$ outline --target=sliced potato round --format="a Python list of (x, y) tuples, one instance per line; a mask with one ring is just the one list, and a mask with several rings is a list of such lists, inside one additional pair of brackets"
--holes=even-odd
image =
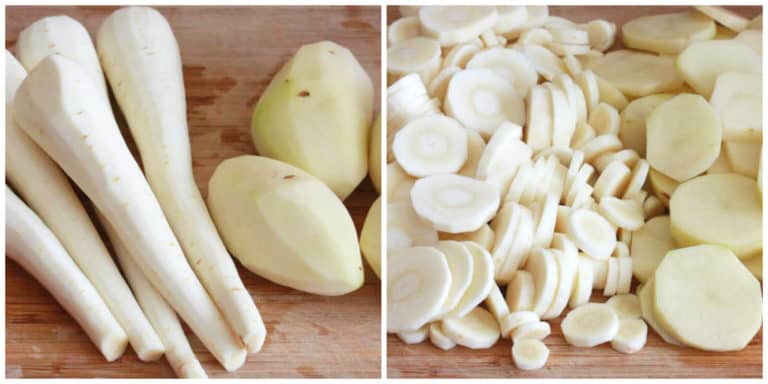
[(615, 337), (619, 329), (619, 318), (611, 307), (603, 303), (586, 303), (570, 311), (563, 320), (561, 324), (563, 335), (568, 343), (577, 347), (593, 347), (611, 340)]
[(647, 158), (652, 167), (679, 182), (685, 181), (707, 170), (719, 155), (722, 132), (722, 125), (718, 114), (704, 98), (698, 95), (688, 94), (680, 94), (657, 106), (649, 115), (647, 121)]
[(623, 143), (624, 147), (635, 150), (640, 156), (645, 157), (646, 149), (646, 120), (648, 115), (655, 107), (674, 96), (672, 93), (662, 93), (641, 97), (630, 102), (620, 113), (620, 124), (619, 137)]
[(701, 349), (715, 351), (730, 351), (743, 349), (759, 330), (762, 322), (762, 301), (760, 284), (728, 248), (712, 245), (702, 245), (670, 251), (659, 265), (655, 274), (655, 312), (658, 319), (676, 338), (691, 346)]
[(760, 166), (760, 159), (762, 148), (762, 143), (756, 142), (724, 141), (722, 148), (728, 161), (728, 164), (731, 171), (757, 180)]
[(682, 184), (674, 191), (670, 204), (671, 234), (679, 245), (684, 246), (703, 244), (718, 244), (728, 247), (742, 260), (762, 253), (762, 205), (760, 193), (754, 180), (737, 174), (712, 174), (699, 177)]
[(449, 267), (444, 255), (433, 247), (410, 247), (389, 252), (387, 260), (387, 295), (388, 301), (387, 328), (389, 332), (412, 331), (419, 329), (439, 312), (449, 292), (452, 281)]
[(460, 122), (466, 127), (477, 131), (485, 137), (490, 137), (502, 122), (509, 121), (522, 126), (525, 122), (525, 110), (522, 96), (517, 93), (511, 83), (491, 69), (483, 68), (461, 70), (453, 75), (449, 84), (444, 103), (445, 112)]
[(679, 186), (679, 182), (652, 168), (650, 168), (648, 176), (648, 181), (654, 194), (665, 206), (669, 206), (669, 201), (676, 188)]
[(697, 12), (683, 12), (668, 14), (645, 16), (634, 19), (622, 25), (622, 34), (624, 45), (630, 48), (666, 54), (676, 54), (684, 50), (692, 41), (711, 39), (716, 33), (715, 23), (709, 18)]
[(633, 260), (633, 274), (636, 279), (643, 283), (649, 280), (655, 271), (657, 266), (668, 252), (677, 247), (671, 233), (669, 216), (656, 216), (645, 223), (632, 234), (633, 239), (630, 252)]
[(730, 10), (721, 6), (694, 6), (695, 9), (711, 18), (715, 21), (733, 31), (738, 32), (745, 30), (751, 21)]
[(683, 345), (680, 341), (676, 339), (666, 330), (662, 326), (658, 321), (655, 314), (654, 290), (655, 291), (653, 276), (648, 281), (639, 288), (637, 292), (641, 307), (642, 317), (661, 338), (666, 342), (673, 345), (679, 346)]
[(476, 307), (463, 317), (450, 317), (443, 320), (441, 325), (444, 333), (459, 345), (474, 349), (484, 349), (489, 348), (497, 342), (500, 336), (500, 332), (498, 324), (492, 314), (482, 307)]
[(730, 40), (711, 40), (709, 41), (698, 41), (691, 44), (678, 56), (676, 64), (679, 72), (686, 82), (698, 93), (708, 98), (712, 93), (717, 78), (722, 72), (733, 72), (762, 73), (762, 60), (760, 55), (752, 49), (741, 43)]
[(625, 95), (629, 97), (641, 97), (656, 93), (674, 90), (682, 86), (683, 82), (675, 67), (674, 58), (627, 50), (611, 51), (591, 65), (591, 68), (597, 76), (610, 83)]
[(723, 72), (716, 79), (710, 102), (716, 111), (720, 114), (723, 124), (723, 140), (730, 140), (762, 142), (762, 75), (756, 73), (734, 72)]

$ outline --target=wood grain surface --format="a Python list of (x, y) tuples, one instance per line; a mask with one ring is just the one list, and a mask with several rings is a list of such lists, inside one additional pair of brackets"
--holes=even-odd
[[(209, 177), (220, 162), (233, 156), (256, 153), (249, 136), (250, 115), (258, 97), (276, 72), (300, 45), (326, 39), (335, 41), (351, 49), (374, 81), (378, 103), (380, 71), (380, 7), (159, 7), (173, 28), (182, 53), (194, 171), (199, 186), (205, 196)], [(354, 293), (339, 297), (326, 297), (307, 294), (273, 284), (239, 267), (241, 277), (258, 305), (268, 330), (268, 337), (262, 352), (249, 356), (244, 367), (233, 373), (226, 373), (194, 335), (188, 333), (194, 349), (210, 377), (380, 377), (380, 282), (367, 266), (365, 285)], [(141, 363), (130, 349), (117, 362), (107, 363), (75, 322), (32, 277), (13, 262), (6, 262), (6, 377), (174, 377), (165, 359), (150, 363)], [(6, 47), (12, 51), (19, 31), (41, 17), (62, 14), (70, 15), (84, 24), (94, 37), (101, 22), (115, 7), (6, 7)], [(367, 178), (345, 202), (360, 230), (368, 208), (377, 195)], [(124, 133), (126, 128), (122, 117), (118, 117)]]
[[(502, 340), (490, 349), (474, 350), (458, 347), (448, 351), (439, 350), (428, 342), (409, 346), (392, 334), (387, 337), (387, 376), (392, 378), (403, 377), (487, 378), (494, 377), (526, 378), (684, 378), (705, 377), (754, 378), (762, 376), (762, 329), (744, 350), (738, 352), (722, 353), (705, 352), (666, 344), (650, 329), (646, 347), (636, 354), (627, 355), (616, 352), (607, 344), (592, 348), (576, 348), (565, 343), (560, 326), (561, 317), (550, 322), (552, 334), (544, 340), (550, 351), (549, 360), (543, 369), (535, 371), (523, 371), (516, 369), (511, 357), (511, 340)], [(594, 6), (550, 6), (550, 14), (581, 22), (602, 18), (616, 23), (620, 27), (624, 22), (639, 16), (680, 11), (688, 7)], [(728, 7), (745, 16), (753, 17), (761, 12), (760, 7)], [(388, 24), (400, 16), (397, 7), (390, 6), (387, 11)], [(605, 301), (595, 290), (591, 301)], [(617, 44), (614, 48), (622, 46), (618, 38)]]

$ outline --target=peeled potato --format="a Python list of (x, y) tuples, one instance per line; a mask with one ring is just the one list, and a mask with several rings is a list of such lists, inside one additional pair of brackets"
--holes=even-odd
[(683, 80), (679, 75), (675, 67), (673, 58), (626, 50), (619, 50), (608, 53), (591, 65), (590, 69), (601, 78), (610, 83), (625, 95), (629, 97), (641, 97), (656, 93), (674, 90), (682, 86)]
[(712, 174), (699, 177), (680, 185), (675, 191), (670, 202), (671, 231), (674, 238), (680, 246), (687, 246), (701, 244), (717, 244), (728, 247), (742, 260), (762, 253), (762, 206), (760, 193), (754, 180), (738, 174), (729, 173), (727, 174)]
[(762, 142), (762, 75), (757, 73), (731, 72), (724, 72), (717, 77), (710, 101), (715, 110), (721, 115), (723, 126), (723, 140)]
[(671, 234), (669, 215), (655, 217), (646, 222), (642, 227), (632, 233), (631, 251), (633, 275), (639, 281), (643, 283), (650, 279), (661, 261), (668, 251), (677, 247)]
[(733, 71), (737, 72), (762, 73), (762, 60), (759, 54), (752, 49), (741, 43), (728, 40), (712, 40), (710, 41), (697, 41), (688, 46), (678, 57), (676, 64), (679, 71), (684, 80), (698, 93), (707, 97), (711, 95), (717, 78), (721, 73)]
[(660, 323), (678, 339), (691, 346), (701, 349), (713, 351), (730, 351), (743, 349), (759, 330), (762, 320), (762, 301), (760, 284), (728, 248), (714, 245), (703, 245), (675, 250), (668, 253), (660, 264), (655, 274), (655, 287), (654, 296), (656, 316)]
[(710, 39), (715, 35), (716, 31), (715, 23), (708, 17), (696, 12), (681, 12), (668, 14), (639, 17), (624, 24), (622, 28), (622, 35), (625, 46), (631, 48), (659, 53), (676, 54), (682, 51), (693, 41)]
[(372, 127), (370, 136), (369, 153), (369, 161), (368, 165), (369, 169), (369, 176), (377, 192), (381, 193), (381, 116), (377, 115)]
[(381, 196), (374, 201), (374, 202), (367, 213), (360, 236), (360, 248), (363, 255), (377, 277), (381, 278)]
[(685, 181), (707, 170), (719, 155), (722, 134), (721, 121), (717, 113), (702, 96), (691, 94), (680, 94), (657, 106), (649, 115), (647, 121), (647, 147), (646, 152), (648, 161), (653, 168), (680, 182)]
[(619, 137), (626, 148), (635, 150), (641, 157), (645, 157), (646, 151), (646, 121), (647, 117), (655, 107), (674, 96), (673, 94), (667, 93), (649, 95), (633, 100), (620, 112), (620, 124)]

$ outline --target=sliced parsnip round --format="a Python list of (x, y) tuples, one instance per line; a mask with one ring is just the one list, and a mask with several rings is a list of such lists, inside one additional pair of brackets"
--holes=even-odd
[(444, 255), (433, 247), (409, 247), (388, 252), (387, 265), (387, 293), (388, 303), (387, 328), (389, 332), (410, 331), (415, 330), (423, 326), (440, 311), (444, 301), (448, 294), (452, 283), (450, 270)]
[(526, 263), (525, 268), (533, 277), (535, 290), (534, 301), (531, 310), (540, 316), (550, 307), (555, 295), (559, 278), (558, 265), (554, 255), (550, 250), (539, 248), (532, 251)]
[(617, 88), (614, 85), (603, 79), (599, 76), (595, 76), (597, 82), (599, 93), (600, 101), (605, 102), (613, 106), (619, 110), (623, 110), (629, 102), (625, 95)]
[(490, 254), (483, 248), (472, 242), (463, 243), (473, 256), (473, 274), (471, 283), (458, 303), (451, 312), (449, 312), (445, 317), (460, 317), (464, 316), (481, 303), (488, 295), (494, 283), (493, 276), (493, 262)]
[(421, 78), (424, 83), (429, 83), (439, 69), (441, 61), (441, 52), (439, 42), (433, 39), (424, 37), (415, 37), (410, 39), (401, 41), (390, 46), (387, 51), (387, 72), (393, 76), (398, 77), (413, 73), (417, 73)]
[(522, 33), (518, 39), (517, 42), (523, 45), (538, 45), (543, 46), (553, 41), (553, 37), (549, 30), (542, 28), (532, 28), (534, 29), (529, 29)]
[(600, 100), (600, 91), (596, 75), (590, 70), (584, 70), (574, 78), (584, 94), (587, 105), (589, 111), (593, 110), (598, 104)]
[(455, 234), (443, 232), (439, 232), (438, 236), (440, 240), (450, 240), (466, 242), (467, 240), (475, 243), (489, 251), (491, 250), (494, 242), (495, 236), (494, 230), (486, 223), (477, 230), (472, 232), (467, 232)]
[(430, 82), (428, 88), (428, 94), (432, 97), (434, 97), (441, 101), (444, 100), (450, 81), (454, 74), (461, 70), (459, 67), (452, 65), (442, 68), (437, 74)]
[(451, 275), (451, 286), (448, 294), (443, 303), (443, 309), (435, 316), (434, 320), (441, 318), (443, 315), (451, 311), (458, 303), (471, 283), (473, 274), (473, 257), (465, 245), (460, 242), (454, 241), (439, 241), (432, 246), (443, 253), (448, 264)]
[(389, 202), (394, 202), (392, 197), (397, 189), (403, 184), (409, 182), (413, 182), (416, 180), (409, 175), (395, 162), (390, 162), (392, 163), (387, 164), (387, 194)]
[(396, 20), (391, 24), (387, 28), (388, 41), (390, 45), (394, 45), (403, 41), (417, 37), (420, 35), (420, 25), (418, 17), (414, 16), (403, 17)]
[(494, 284), (488, 296), (485, 300), (485, 304), (487, 308), (499, 324), (510, 312), (504, 296), (498, 286)]
[(590, 111), (588, 123), (594, 128), (597, 135), (610, 134), (616, 135), (619, 134), (620, 120), (619, 113), (616, 108), (606, 103), (598, 103), (598, 105)]
[(587, 23), (587, 30), (589, 37), (589, 44), (592, 49), (602, 52), (610, 48), (615, 43), (616, 28), (615, 24), (605, 20), (597, 19), (599, 20), (594, 20)]
[(470, 232), (478, 229), (495, 215), (500, 201), (499, 192), (492, 186), (484, 182), (463, 176), (451, 174), (427, 176), (416, 181), (411, 192), (411, 200), (415, 211), (418, 215), (431, 223), (436, 230), (452, 233)]
[(669, 206), (669, 202), (672, 195), (680, 183), (668, 176), (652, 168), (650, 168), (648, 176), (648, 181), (654, 194), (665, 206)]
[(619, 329), (616, 335), (611, 341), (611, 347), (618, 352), (629, 354), (640, 351), (645, 345), (647, 337), (647, 325), (642, 319), (636, 318), (623, 318), (619, 320)]
[(542, 86), (535, 86), (530, 89), (529, 96), (527, 102), (527, 117), (526, 142), (532, 150), (537, 151), (549, 146), (552, 142), (553, 106), (549, 90)]
[(532, 150), (521, 141), (522, 129), (519, 125), (512, 123), (505, 122), (499, 126), (493, 134), (480, 157), (476, 170), (475, 177), (481, 180), (486, 180), (494, 174), (502, 173), (515, 172), (520, 164), (531, 160)]
[(682, 344), (679, 340), (675, 339), (668, 331), (664, 329), (658, 321), (655, 314), (654, 292), (655, 290), (653, 276), (649, 280), (638, 289), (638, 297), (640, 301), (642, 316), (647, 323), (664, 341), (672, 345), (681, 346)]
[(569, 216), (567, 228), (569, 237), (579, 248), (592, 257), (598, 260), (604, 260), (608, 258), (616, 245), (616, 230), (607, 220), (590, 209), (574, 209)]
[(603, 154), (616, 151), (622, 149), (622, 143), (616, 135), (612, 134), (605, 134), (597, 136), (580, 147), (579, 150), (584, 153), (584, 160), (587, 162), (591, 162)]
[(528, 11), (526, 6), (497, 6), (498, 17), (496, 23), (493, 27), (493, 31), (497, 34), (503, 34), (520, 28), (524, 26), (528, 19)]
[(525, 270), (519, 270), (514, 273), (512, 278), (507, 286), (505, 295), (506, 301), (511, 312), (530, 311), (533, 307), (533, 301), (535, 297), (535, 285), (531, 273)]
[(671, 235), (670, 222), (669, 216), (656, 216), (632, 233), (633, 240), (631, 246), (631, 250), (633, 270), (633, 274), (639, 281), (644, 283), (650, 279), (657, 267), (668, 251), (677, 247)]
[[(619, 229), (618, 234), (619, 242), (625, 243), (624, 244), (628, 247), (632, 246), (631, 245), (632, 240), (633, 236), (633, 232), (627, 230)], [(629, 254), (629, 251), (626, 252)]]
[(655, 274), (655, 288), (654, 295), (656, 316), (661, 323), (678, 339), (693, 347), (713, 351), (730, 351), (743, 349), (759, 330), (762, 322), (762, 301), (760, 284), (728, 248), (712, 245), (702, 245), (670, 251), (659, 265)]
[(618, 228), (633, 231), (641, 227), (644, 223), (644, 213), (641, 202), (631, 199), (623, 199), (608, 196), (600, 198), (598, 212), (612, 224)]
[(617, 291), (619, 279), (619, 266), (618, 259), (614, 257), (609, 257), (607, 260), (607, 275), (604, 289), (603, 290), (603, 295), (607, 297), (615, 295)]
[(646, 152), (646, 120), (648, 115), (655, 107), (674, 96), (673, 94), (667, 93), (662, 93), (641, 97), (630, 102), (620, 113), (620, 129), (618, 134), (625, 148), (634, 149), (639, 155), (644, 157)]
[(731, 140), (760, 142), (762, 138), (762, 75), (757, 73), (731, 72), (723, 72), (717, 77), (710, 100), (711, 104), (721, 117), (723, 126), (723, 140)]
[(515, 232), (512, 246), (507, 253), (506, 260), (501, 267), (501, 271), (498, 275), (499, 282), (503, 283), (508, 282), (516, 271), (527, 262), (527, 258), (532, 248), (534, 233), (534, 221), (533, 216), (530, 210), (521, 206), (521, 210), (520, 221)]
[(434, 322), (429, 325), (429, 338), (431, 343), (438, 348), (442, 350), (450, 350), (456, 346), (456, 342), (446, 335), (442, 328), (441, 322)]
[(466, 130), (467, 134), (467, 158), (463, 166), (458, 172), (458, 174), (469, 177), (473, 177), (476, 173), (478, 164), (483, 153), (486, 147), (486, 144), (482, 137), (479, 133), (470, 130)]
[[(632, 175), (628, 184), (623, 194), (623, 198), (628, 199), (635, 199), (646, 191), (642, 189), (646, 182), (650, 168), (648, 161), (644, 159), (639, 159), (635, 164), (632, 171)], [(641, 202), (644, 201), (644, 197), (643, 199), (636, 199)]]
[(418, 11), (423, 34), (436, 38), (442, 46), (450, 46), (471, 40), (479, 36), (485, 31), (491, 29), (496, 23), (498, 15), (496, 8), (491, 6), (468, 6), (462, 7), (440, 6), (424, 6)]
[(444, 333), (459, 345), (474, 349), (484, 349), (489, 348), (497, 342), (500, 336), (500, 332), (498, 324), (492, 314), (482, 307), (476, 307), (463, 317), (450, 317), (443, 320), (441, 325)]
[(393, 250), (415, 246), (430, 245), (438, 241), (437, 232), (430, 223), (420, 218), (414, 211), (409, 201), (399, 201), (387, 204), (387, 248), (388, 252)]
[(566, 55), (563, 57), (563, 61), (568, 72), (574, 78), (580, 74), (584, 70), (580, 62), (575, 55)]
[(607, 166), (599, 176), (594, 185), (594, 196), (599, 199), (610, 196), (612, 197), (621, 196), (625, 190), (631, 178), (631, 172), (630, 168), (622, 162), (614, 161)]
[(578, 250), (574, 244), (563, 234), (555, 234), (552, 241), (553, 253), (558, 264), (559, 277), (559, 281), (556, 293), (552, 303), (547, 310), (542, 316), (542, 319), (551, 319), (559, 316), (566, 307), (571, 296), (572, 291), (574, 287), (574, 281), (578, 272), (579, 259), (578, 258)]
[(587, 303), (571, 310), (562, 321), (561, 326), (563, 334), (567, 342), (572, 345), (578, 347), (593, 347), (611, 340), (615, 337), (619, 329), (619, 318), (611, 307), (602, 303)]
[(745, 30), (751, 21), (730, 10), (721, 6), (694, 6), (695, 9), (711, 18), (715, 21), (733, 31), (738, 32)]
[(424, 342), (428, 338), (429, 334), (429, 325), (425, 325), (416, 330), (412, 331), (406, 331), (397, 333), (398, 338), (400, 338), (404, 343), (409, 344), (418, 344)]
[(396, 135), (392, 146), (396, 160), (407, 173), (413, 176), (420, 177), (444, 173), (452, 173), (458, 171), (465, 164), (467, 157), (467, 134), (464, 128), (455, 120), (442, 115), (433, 115), (414, 120), (405, 125)]
[(502, 338), (511, 338), (513, 332), (518, 328), (524, 324), (539, 322), (539, 317), (536, 313), (529, 311), (512, 311), (500, 321), (501, 334)]
[[(561, 43), (553, 41), (547, 44), (547, 48), (556, 55), (561, 58), (568, 55), (584, 55), (590, 51), (590, 46), (585, 44), (571, 44)], [(564, 62), (562, 67), (565, 68)]]
[(627, 50), (618, 50), (607, 54), (597, 61), (590, 67), (596, 75), (615, 86), (621, 93), (629, 97), (641, 97), (656, 93), (670, 91), (680, 88), (683, 82), (675, 67), (674, 58)]
[(625, 257), (617, 257), (618, 265), (618, 278), (616, 294), (626, 294), (630, 292), (633, 273), (632, 262), (632, 258), (628, 255)]
[(594, 275), (592, 263), (587, 257), (578, 257), (578, 271), (574, 282), (574, 286), (572, 292), (569, 302), (569, 305), (572, 309), (588, 302), (592, 293), (594, 282)]
[(761, 195), (754, 180), (737, 174), (712, 174), (698, 177), (680, 185), (675, 191), (670, 202), (671, 234), (679, 245), (686, 246), (701, 244), (718, 244), (728, 247), (741, 259), (747, 259), (762, 252), (762, 210)]
[(510, 336), (514, 343), (517, 343), (523, 340), (529, 339), (542, 340), (551, 334), (551, 329), (549, 323), (544, 321), (536, 321), (522, 324), (513, 331)]
[(562, 60), (549, 50), (539, 45), (523, 45), (521, 48), (523, 53), (525, 54), (532, 63), (537, 72), (543, 77), (548, 80), (552, 80), (557, 74), (564, 73), (567, 71)]
[(707, 170), (718, 156), (720, 151), (720, 143), (722, 135), (721, 121), (717, 113), (702, 96), (690, 94), (680, 94), (664, 102), (655, 108), (649, 115), (647, 121), (647, 157), (650, 164), (653, 168), (679, 182), (685, 181)]
[(490, 137), (499, 125), (506, 120), (520, 125), (525, 122), (525, 111), (523, 99), (515, 90), (512, 84), (492, 70), (485, 68), (476, 68), (459, 71), (452, 78), (449, 84), (444, 103), (445, 112), (459, 121), (466, 127), (477, 131), (485, 137)]
[(729, 40), (711, 40), (709, 41), (698, 41), (691, 44), (678, 56), (676, 64), (678, 70), (685, 81), (698, 93), (708, 98), (712, 93), (717, 78), (722, 72), (733, 72), (762, 73), (762, 60), (760, 55), (752, 49), (740, 43)]
[(620, 162), (631, 168), (641, 159), (638, 153), (631, 149), (623, 149), (616, 152), (608, 152), (601, 155), (593, 161), (596, 169), (600, 172), (604, 172), (608, 165), (614, 162)]
[(549, 355), (549, 350), (544, 343), (539, 340), (533, 339), (523, 339), (513, 344), (512, 349), (512, 357), (516, 367), (522, 370), (535, 370), (543, 367), (548, 359)]
[(446, 68), (451, 66), (455, 66), (463, 69), (475, 54), (479, 52), (481, 47), (475, 44), (469, 43), (461, 43), (463, 44), (458, 44), (452, 47), (445, 56), (442, 63), (442, 68)]
[(553, 113), (552, 126), (552, 145), (559, 147), (568, 147), (575, 129), (576, 119), (576, 112), (569, 102), (566, 94), (562, 88), (552, 83), (547, 83), (543, 85), (548, 89), (551, 100), (552, 110), (557, 113)]
[(538, 79), (538, 74), (529, 59), (519, 51), (507, 48), (498, 47), (480, 51), (472, 57), (466, 66), (467, 69), (480, 68), (485, 68), (493, 71), (497, 74), (506, 79), (512, 84), (517, 94), (523, 97), (528, 94), (531, 87), (535, 85)]
[(641, 318), (642, 314), (639, 300), (637, 296), (633, 294), (620, 294), (609, 298), (606, 302), (606, 304), (612, 307), (620, 319), (627, 318)]
[(596, 133), (593, 127), (586, 122), (578, 122), (576, 125), (570, 146), (573, 148), (580, 148), (589, 141), (596, 137)]
[(538, 216), (538, 220), (534, 234), (534, 239), (533, 246), (536, 247), (548, 248), (552, 241), (554, 233), (554, 229), (557, 216), (557, 210), (559, 199), (559, 197), (551, 194), (546, 196), (544, 200), (540, 202), (537, 210)]
[(622, 25), (622, 34), (624, 45), (630, 48), (666, 54), (676, 54), (682, 51), (693, 41), (710, 39), (716, 34), (715, 23), (707, 17), (697, 12), (683, 12), (668, 14), (645, 16), (634, 19)]
[(515, 234), (519, 225), (521, 216), (522, 206), (512, 203), (510, 204), (505, 204), (498, 212), (491, 223), (491, 228), (499, 235), (495, 239), (491, 252), (493, 258), (494, 264), (495, 277), (497, 281), (502, 281), (502, 267), (506, 261), (510, 250), (515, 240)]

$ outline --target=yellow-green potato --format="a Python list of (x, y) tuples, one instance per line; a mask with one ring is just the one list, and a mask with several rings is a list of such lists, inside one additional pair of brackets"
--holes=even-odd
[(641, 97), (655, 93), (671, 91), (682, 86), (683, 80), (676, 71), (674, 58), (627, 50), (617, 50), (609, 53), (596, 61), (590, 68), (601, 78), (610, 83), (625, 95), (629, 97)]
[(364, 282), (362, 262), (355, 226), (343, 203), (326, 185), (316, 178), (292, 165), (264, 157), (245, 155), (226, 160), (217, 167), (209, 183), (208, 205), (216, 225), (230, 253), (251, 271), (273, 282), (306, 292), (324, 295), (342, 295), (358, 289)]
[(650, 168), (648, 176), (648, 182), (654, 195), (667, 207), (669, 207), (670, 198), (679, 184), (677, 181), (652, 168)]
[(738, 72), (761, 73), (762, 67), (762, 60), (760, 55), (751, 48), (741, 43), (730, 40), (693, 41), (678, 57), (676, 63), (677, 68), (684, 80), (698, 93), (707, 98), (711, 96), (717, 77), (724, 72)]
[(381, 271), (381, 196), (374, 201), (367, 214), (362, 229), (360, 237), (360, 247), (363, 255), (377, 277), (381, 278), (380, 269)]
[(759, 330), (762, 322), (762, 301), (760, 283), (728, 248), (715, 245), (700, 245), (669, 251), (659, 265), (654, 276), (655, 291), (653, 292), (656, 318), (662, 327), (677, 339), (690, 346), (708, 351), (731, 351), (743, 349)]
[(306, 171), (324, 182), (342, 199), (346, 198), (368, 173), (368, 137), (373, 116), (373, 86), (370, 78), (351, 52), (346, 48), (328, 40), (301, 47), (290, 61), (283, 66), (260, 97), (252, 115), (251, 128), (252, 139), (259, 154), (292, 164)]
[(702, 175), (679, 185), (672, 195), (670, 202), (670, 216), (672, 236), (681, 247), (701, 244), (716, 244), (730, 248), (741, 259), (747, 259), (762, 253), (762, 207), (761, 196), (755, 180), (735, 173)]
[(377, 192), (381, 193), (381, 116), (378, 114), (371, 129), (369, 155), (369, 176)]
[(675, 54), (680, 52), (684, 49), (693, 41), (711, 39), (716, 33), (716, 25), (709, 17), (697, 12), (681, 12), (668, 14), (644, 16), (632, 20), (622, 25), (622, 35), (625, 46), (630, 48), (668, 54)]
[(621, 111), (620, 118), (620, 126), (619, 137), (626, 148), (635, 150), (641, 157), (645, 157), (646, 147), (646, 118), (655, 107), (674, 96), (673, 94), (667, 93), (650, 95), (633, 100)]

